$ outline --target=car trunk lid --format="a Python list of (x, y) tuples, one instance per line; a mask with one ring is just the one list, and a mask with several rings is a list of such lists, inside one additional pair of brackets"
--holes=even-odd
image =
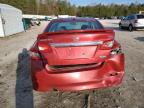
[(41, 54), (43, 59), (47, 64), (52, 65), (70, 65), (79, 64), (81, 60), (82, 64), (92, 63), (90, 62), (94, 61), (89, 59), (95, 59), (95, 56), (98, 49), (98, 46), (102, 44), (105, 41), (112, 40), (114, 37), (114, 32), (110, 30), (101, 30), (89, 31), (91, 30), (83, 31), (82, 30), (76, 31), (76, 30), (71, 32), (53, 33), (47, 33), (41, 34), (38, 38), (38, 44), (39, 50)]

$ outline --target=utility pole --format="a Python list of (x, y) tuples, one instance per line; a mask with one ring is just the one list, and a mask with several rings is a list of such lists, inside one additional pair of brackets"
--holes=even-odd
[(36, 0), (36, 5), (37, 9), (36, 7), (37, 12), (36, 12), (38, 16), (40, 7), (41, 0)]

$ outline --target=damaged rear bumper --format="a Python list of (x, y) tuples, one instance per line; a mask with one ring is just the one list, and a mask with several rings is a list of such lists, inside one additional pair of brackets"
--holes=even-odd
[(44, 68), (41, 60), (31, 60), (31, 68), (33, 84), (33, 88), (38, 91), (48, 91), (52, 90), (67, 91), (73, 91), (82, 90), (99, 88), (108, 87), (120, 84), (123, 78), (124, 74), (124, 54), (117, 54), (106, 60), (103, 64), (98, 67), (82, 70), (77, 71), (65, 72), (53, 73), (49, 72)]

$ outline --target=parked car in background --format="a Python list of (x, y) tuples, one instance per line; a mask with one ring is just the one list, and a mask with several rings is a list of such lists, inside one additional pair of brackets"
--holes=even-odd
[(51, 21), (46, 28), (42, 34), (38, 35), (37, 40), (31, 48), (30, 50), (31, 66), (31, 72), (33, 84), (33, 88), (38, 91), (47, 91), (51, 90), (68, 91), (73, 91), (89, 89), (108, 87), (120, 84), (123, 78), (124, 74), (124, 54), (122, 53), (120, 44), (115, 40), (115, 34), (113, 30), (104, 29), (100, 22), (93, 18), (66, 18), (62, 19), (56, 19)]
[(138, 29), (144, 28), (144, 15), (142, 14), (133, 14), (131, 15), (130, 15), (126, 17), (120, 21), (119, 26), (121, 29), (124, 28), (128, 28), (130, 32), (131, 31)]
[(40, 20), (34, 17), (34, 18), (31, 19), (31, 22), (32, 26), (37, 25), (39, 26), (41, 24)]
[(116, 18), (122, 20), (126, 17), (123, 16), (119, 16)]

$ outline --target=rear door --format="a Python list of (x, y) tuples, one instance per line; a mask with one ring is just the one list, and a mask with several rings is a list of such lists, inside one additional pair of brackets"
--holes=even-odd
[(122, 26), (127, 27), (128, 19), (128, 17), (125, 17), (122, 21)]
[(126, 19), (125, 23), (125, 27), (129, 27), (130, 23), (131, 25), (132, 17), (134, 16), (128, 16)]

